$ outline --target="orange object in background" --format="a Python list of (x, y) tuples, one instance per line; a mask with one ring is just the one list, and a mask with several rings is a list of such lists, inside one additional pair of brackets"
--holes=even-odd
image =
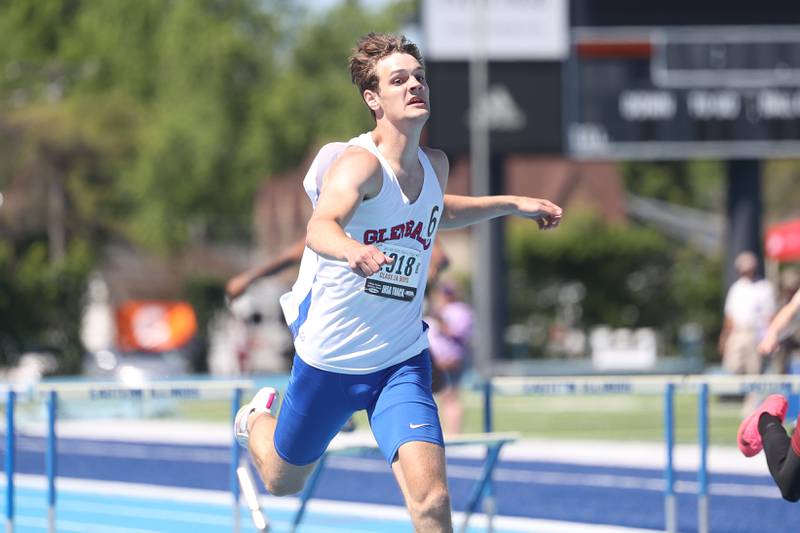
[(157, 352), (173, 350), (185, 346), (197, 332), (197, 320), (193, 309), (187, 302), (179, 301), (128, 301), (119, 306), (116, 310), (117, 328), (117, 343), (120, 351), (142, 351)]

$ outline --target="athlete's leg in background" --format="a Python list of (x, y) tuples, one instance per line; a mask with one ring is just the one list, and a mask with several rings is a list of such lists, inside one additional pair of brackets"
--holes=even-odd
[(796, 440), (800, 445), (800, 435), (795, 428), (793, 438), (788, 436), (779, 418), (766, 413), (760, 416), (758, 425), (759, 433), (761, 434), (769, 470), (779, 488), (784, 499), (794, 502), (800, 500), (800, 457), (792, 444), (792, 439)]

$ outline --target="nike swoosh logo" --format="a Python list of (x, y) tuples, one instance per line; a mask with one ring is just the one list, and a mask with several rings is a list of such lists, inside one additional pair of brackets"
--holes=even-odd
[(415, 424), (411, 423), (409, 425), (410, 430), (411, 429), (417, 429), (426, 426), (432, 426), (432, 424), (428, 423)]

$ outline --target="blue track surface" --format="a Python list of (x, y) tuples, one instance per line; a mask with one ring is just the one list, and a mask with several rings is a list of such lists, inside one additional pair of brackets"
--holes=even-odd
[[(658, 470), (515, 461), (500, 463), (495, 472), (498, 513), (504, 515), (656, 529), (664, 528), (662, 472)], [(227, 447), (128, 443), (62, 439), (59, 443), (58, 472), (64, 477), (202, 489), (228, 490), (230, 453)], [(800, 505), (782, 501), (769, 475), (756, 476), (712, 474), (710, 478), (711, 531), (715, 533), (794, 533), (800, 530)], [(319, 483), (316, 498), (402, 506), (402, 498), (384, 460), (376, 455), (331, 457)], [(697, 528), (695, 473), (677, 472), (677, 483), (680, 532), (695, 532)], [(473, 479), (478, 475), (480, 461), (452, 458), (448, 464), (454, 509), (462, 510)], [(17, 472), (27, 474), (43, 474), (44, 440), (21, 436), (17, 441)], [(208, 508), (183, 510), (171, 504), (167, 510), (152, 509), (159, 512), (216, 516), (225, 521), (223, 528), (210, 517), (207, 529), (200, 525), (192, 528), (193, 533), (227, 530), (231, 522), (229, 505), (207, 514)], [(71, 523), (72, 509), (87, 507), (85, 497), (59, 493), (58, 511), (59, 525)], [(19, 513), (36, 508), (40, 513), (39, 524), (44, 521), (44, 497), (20, 488), (17, 505)], [(124, 520), (126, 529), (151, 531), (153, 513)], [(98, 505), (98, 509), (119, 504), (118, 497)], [(324, 529), (333, 519), (329, 517), (316, 524)], [(22, 527), (37, 525), (20, 522), (18, 531), (28, 531)], [(343, 525), (339, 530), (360, 531)], [(101, 528), (103, 532), (127, 531)], [(59, 527), (65, 531), (87, 531)], [(407, 523), (398, 531), (408, 531)], [(277, 520), (288, 520), (288, 513)]]
[[(84, 492), (62, 491), (59, 498), (57, 523), (58, 531), (82, 533), (186, 533), (214, 533), (231, 530), (233, 525), (231, 505), (222, 503), (191, 502), (162, 499), (139, 498), (128, 496), (92, 494)], [(366, 518), (354, 512), (349, 515), (317, 513), (309, 513), (299, 533), (393, 533), (408, 532), (409, 524), (403, 520), (379, 520)], [(45, 511), (43, 507), (44, 495), (42, 491), (28, 488), (17, 489), (17, 509), (16, 532), (29, 533), (46, 531), (47, 524)], [(285, 509), (268, 509), (273, 531), (288, 531), (291, 523), (292, 511)], [(242, 531), (251, 531), (249, 512), (242, 509), (240, 515)], [(479, 533), (479, 528), (470, 528), (469, 533)]]

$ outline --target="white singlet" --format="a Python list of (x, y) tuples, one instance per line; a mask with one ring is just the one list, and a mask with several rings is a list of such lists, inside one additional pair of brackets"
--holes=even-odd
[(366, 374), (384, 369), (417, 355), (429, 345), (422, 323), (422, 307), (431, 250), (443, 208), (443, 193), (435, 172), (423, 150), (419, 148), (419, 160), (424, 170), (423, 186), (418, 198), (412, 204), (405, 196), (392, 169), (374, 143), (369, 132), (344, 143), (333, 143), (321, 148), (302, 183), (315, 208), (324, 174), (330, 165), (349, 144), (367, 149), (377, 157), (383, 170), (382, 190), (373, 198), (362, 201), (344, 230), (351, 239), (367, 244), (373, 244), (395, 260), (368, 279), (355, 274), (345, 261), (327, 259), (306, 247), (302, 258), (298, 278), (290, 291), (280, 298), (287, 323), (294, 334), (297, 355), (308, 364), (322, 370), (348, 374)]

